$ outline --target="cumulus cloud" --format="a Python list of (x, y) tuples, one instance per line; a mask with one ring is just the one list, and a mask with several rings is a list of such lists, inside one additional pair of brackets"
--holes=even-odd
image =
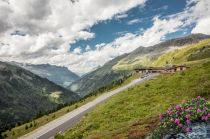
[(202, 19), (198, 21), (197, 25), (193, 28), (192, 33), (202, 33), (210, 35), (210, 28), (209, 30), (210, 24), (210, 17), (209, 17)]
[[(64, 66), (68, 67), (76, 73), (81, 74), (88, 72), (119, 55), (130, 52), (140, 46), (150, 46), (160, 42), (167, 34), (178, 31), (184, 27), (188, 26), (195, 22), (196, 25), (192, 32), (198, 32), (205, 33), (204, 26), (205, 23), (209, 23), (210, 8), (209, 0), (187, 0), (187, 5), (183, 12), (165, 17), (154, 17), (152, 20), (152, 26), (137, 33), (131, 33), (127, 32), (114, 40), (114, 41), (107, 44), (104, 43), (96, 45), (96, 49), (90, 49), (89, 45), (84, 52), (79, 48), (74, 49), (71, 53), (69, 46), (79, 40), (87, 40), (95, 37), (94, 33), (89, 31), (89, 28), (98, 23), (105, 20), (109, 20), (115, 18), (124, 18), (127, 16), (126, 11), (138, 5), (144, 5), (146, 0), (122, 0), (118, 1), (108, 0), (77, 0), (73, 2), (66, 0), (9, 0), (8, 2), (0, 1), (0, 59), (6, 61), (11, 61), (26, 62), (36, 64), (47, 63)], [(13, 33), (18, 31), (26, 35), (10, 35)]]
[(37, 64), (40, 63), (47, 63), (66, 66), (76, 71), (81, 68), (80, 72), (84, 72), (84, 66), (90, 67), (87, 72), (96, 65), (96, 62), (90, 59), (94, 59), (92, 55), (95, 51), (92, 52), (88, 46), (86, 50), (89, 51), (81, 55), (82, 52), (80, 48), (76, 48), (73, 52), (69, 52), (70, 45), (79, 40), (87, 40), (95, 37), (94, 32), (89, 32), (89, 28), (102, 21), (111, 19), (115, 16), (119, 18), (125, 18), (126, 16), (125, 12), (134, 7), (144, 5), (146, 0), (122, 0), (118, 1), (106, 0), (77, 0), (73, 1), (65, 0), (21, 0), (19, 1), (13, 0), (4, 1), (0, 1), (0, 58), (5, 61), (12, 60)]

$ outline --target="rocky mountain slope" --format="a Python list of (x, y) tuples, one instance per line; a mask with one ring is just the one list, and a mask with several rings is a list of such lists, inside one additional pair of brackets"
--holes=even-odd
[[(140, 47), (135, 50), (129, 54), (124, 58), (119, 61), (118, 62), (113, 68), (115, 70), (123, 70), (134, 69), (135, 67), (150, 66), (160, 66), (153, 63), (157, 59), (163, 54), (170, 51), (174, 51), (174, 49), (179, 49), (184, 47), (187, 45), (199, 42), (200, 41), (205, 39), (210, 38), (210, 35), (198, 34), (193, 34), (191, 35), (179, 38), (173, 39), (157, 44), (153, 46), (147, 47)], [(169, 62), (164, 64), (170, 64), (170, 61), (167, 61)]]
[(78, 99), (79, 99), (78, 95), (57, 85), (50, 81), (44, 78), (42, 78), (22, 68), (2, 62), (0, 62), (0, 119), (0, 127), (3, 128), (11, 124), (20, 123), (31, 119), (35, 117), (39, 113), (43, 113), (53, 109), (57, 108), (57, 106), (61, 104), (70, 103)]
[[(128, 54), (125, 54), (114, 59), (108, 62), (103, 66), (96, 70), (88, 74), (79, 80), (70, 85), (69, 88), (70, 89), (78, 93), (79, 95), (84, 96), (91, 93), (92, 92), (103, 86), (105, 86), (109, 84), (113, 81), (122, 78), (122, 77), (131, 73), (135, 67), (146, 66), (158, 66), (158, 63), (154, 63), (159, 57), (167, 52), (182, 48), (187, 45), (199, 42), (201, 40), (205, 39), (210, 38), (210, 36), (209, 35), (199, 34), (193, 34), (188, 36), (174, 39), (166, 41), (150, 47), (140, 47)], [(168, 63), (163, 63), (166, 64)]]
[(69, 70), (65, 67), (58, 66), (47, 64), (38, 64), (40, 65), (26, 64), (13, 62), (12, 64), (18, 65), (19, 66), (30, 71), (35, 74), (39, 75), (41, 77), (46, 78), (51, 81), (61, 86), (66, 87), (70, 85), (73, 82), (79, 79), (80, 77), (76, 74)]
[(110, 85), (113, 82), (111, 81), (115, 81), (121, 79), (125, 76), (131, 73), (130, 71), (116, 71), (112, 70), (112, 68), (118, 61), (128, 55), (126, 54), (121, 56), (120, 56), (110, 61), (103, 66), (96, 70), (84, 76), (84, 77), (73, 83), (69, 86), (69, 89), (77, 93), (81, 96), (85, 96), (98, 89), (104, 86)]

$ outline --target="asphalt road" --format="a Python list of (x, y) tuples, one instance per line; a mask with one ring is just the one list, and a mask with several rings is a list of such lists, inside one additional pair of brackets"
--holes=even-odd
[(158, 74), (152, 74), (142, 79), (142, 78), (137, 79), (133, 81), (127, 85), (124, 86), (115, 90), (108, 92), (102, 95), (101, 95), (92, 101), (70, 112), (54, 120), (43, 126), (42, 126), (35, 130), (19, 138), (20, 139), (53, 139), (53, 138), (56, 133), (63, 132), (68, 129), (71, 128), (81, 120), (84, 115), (92, 110), (95, 106), (104, 102), (110, 98), (111, 97), (125, 90), (138, 84), (144, 82), (142, 81), (148, 80), (152, 78)]

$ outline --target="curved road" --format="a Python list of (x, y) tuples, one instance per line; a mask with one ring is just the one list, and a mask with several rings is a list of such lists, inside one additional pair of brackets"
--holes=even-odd
[(50, 122), (45, 125), (40, 127), (33, 131), (19, 138), (20, 139), (53, 139), (54, 135), (59, 132), (63, 132), (68, 129), (72, 127), (81, 120), (81, 119), (84, 115), (92, 110), (95, 106), (104, 102), (110, 98), (111, 97), (125, 90), (138, 84), (144, 82), (142, 81), (148, 80), (152, 78), (158, 74), (152, 74), (142, 79), (142, 78), (137, 79), (133, 81), (127, 85), (124, 86), (115, 90), (105, 93), (101, 95), (97, 98), (90, 102), (68, 113)]

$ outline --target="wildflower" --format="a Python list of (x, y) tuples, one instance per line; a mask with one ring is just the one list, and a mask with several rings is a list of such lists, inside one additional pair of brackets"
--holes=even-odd
[(175, 123), (178, 124), (180, 123), (180, 119), (175, 119)]
[(207, 116), (210, 118), (210, 114), (209, 112)]
[(177, 105), (176, 108), (176, 110), (180, 110), (181, 108), (181, 106)]
[(178, 127), (182, 128), (184, 126), (180, 123), (179, 122)]
[(187, 109), (186, 107), (186, 111), (189, 111), (193, 109), (192, 107), (188, 107)]
[(201, 113), (202, 112), (198, 107), (197, 112), (197, 113)]
[(201, 99), (201, 97), (199, 96), (197, 96), (197, 99)]
[(160, 120), (162, 120), (164, 116), (162, 115), (164, 114), (160, 114), (159, 116)]
[(208, 116), (202, 116), (201, 120), (202, 119), (204, 121), (208, 121)]
[(186, 121), (187, 124), (191, 124), (191, 122), (188, 118)]
[(170, 116), (172, 113), (172, 111), (170, 107), (167, 112)]
[(186, 133), (190, 132), (191, 128), (190, 130), (190, 127), (187, 127), (185, 130)]
[(190, 117), (190, 114), (188, 114), (184, 117), (187, 119), (191, 118)]
[(170, 115), (172, 115), (172, 111), (170, 111), (166, 112)]

